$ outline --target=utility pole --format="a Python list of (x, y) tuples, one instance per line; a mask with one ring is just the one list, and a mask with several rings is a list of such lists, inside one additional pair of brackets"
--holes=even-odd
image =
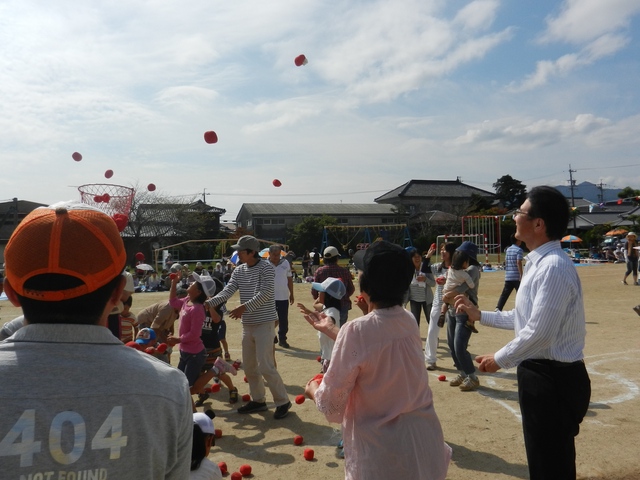
[(598, 194), (598, 198), (599, 204), (603, 204), (604, 202), (604, 196), (603, 187), (606, 186), (606, 185), (602, 183), (602, 179), (601, 179), (599, 184), (595, 185), (597, 186), (600, 193)]
[(569, 165), (570, 182), (571, 200), (572, 212), (573, 222), (573, 226), (574, 232), (576, 229), (576, 221), (574, 212), (573, 208), (575, 208), (574, 190), (575, 182), (571, 174), (577, 171), (571, 169), (571, 165)]

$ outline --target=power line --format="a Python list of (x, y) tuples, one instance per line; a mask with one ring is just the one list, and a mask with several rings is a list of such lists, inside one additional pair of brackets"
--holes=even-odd
[(618, 168), (622, 168), (635, 167), (640, 166), (640, 164), (631, 164), (627, 165), (610, 166), (602, 167), (594, 167), (584, 168), (573, 170), (575, 171), (592, 170), (605, 169)]
[(565, 172), (563, 171), (559, 171), (561, 172), (558, 172), (542, 176), (529, 178), (522, 181), (527, 182), (531, 180), (535, 180), (547, 178), (560, 175)]
[[(305, 196), (334, 195), (351, 195), (373, 193), (390, 192), (393, 189), (386, 189), (384, 190), (361, 191), (357, 192), (334, 192), (304, 193), (278, 194), (278, 193), (271, 194), (267, 193), (262, 194), (254, 193), (213, 193), (207, 192), (207, 195), (216, 196), (226, 196), (249, 197), (298, 197)], [(177, 195), (173, 197), (199, 196), (203, 194), (200, 193), (193, 194)]]
[[(640, 164), (629, 164), (627, 165), (608, 166), (604, 167), (595, 167), (577, 168), (572, 171), (575, 172), (591, 170), (607, 170), (615, 168), (625, 168), (636, 167), (640, 166)], [(535, 180), (547, 178), (563, 174), (568, 171), (563, 171), (553, 173), (541, 176), (528, 178), (522, 180), (522, 182), (528, 182), (532, 180)], [(479, 182), (473, 182), (480, 185), (490, 185), (492, 184)]]

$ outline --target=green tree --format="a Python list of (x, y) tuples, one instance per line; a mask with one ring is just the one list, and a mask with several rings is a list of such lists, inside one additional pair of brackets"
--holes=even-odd
[(323, 230), (325, 225), (337, 225), (337, 220), (333, 217), (324, 215), (322, 216), (312, 216), (306, 217), (299, 223), (289, 230), (287, 236), (290, 249), (296, 252), (300, 255), (306, 250), (310, 250), (314, 247), (320, 248), (322, 241)]
[(607, 224), (597, 225), (585, 232), (580, 235), (581, 240), (582, 239), (584, 244), (591, 246), (596, 246), (600, 244), (605, 237), (605, 233), (609, 231), (613, 228), (608, 222)]
[(524, 184), (518, 180), (513, 178), (509, 175), (504, 175), (497, 180), (493, 185), (493, 187), (496, 191), (496, 198), (501, 201), (507, 210), (511, 210), (517, 208), (525, 201), (527, 192)]
[(640, 200), (640, 190), (634, 189), (628, 186), (623, 189), (617, 194), (618, 198), (631, 201), (635, 206), (640, 204), (639, 198)]
[(633, 222), (632, 228), (635, 230), (637, 230), (640, 223), (640, 215), (628, 215), (626, 218), (626, 220)]
[(477, 214), (482, 213), (488, 210), (492, 207), (492, 202), (490, 198), (474, 193), (471, 196), (470, 204), (468, 208), (468, 213), (471, 214), (475, 213)]

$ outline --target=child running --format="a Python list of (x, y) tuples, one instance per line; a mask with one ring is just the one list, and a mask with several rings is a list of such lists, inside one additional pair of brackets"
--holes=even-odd
[[(474, 288), (475, 284), (469, 274), (465, 271), (469, 266), (468, 258), (463, 252), (457, 251), (453, 255), (451, 265), (447, 273), (447, 277), (443, 289), (443, 302), (440, 315), (438, 321), (438, 326), (441, 327), (444, 325), (445, 317), (447, 310), (453, 303), (454, 299), (457, 295), (456, 289), (466, 282), (470, 289)], [(478, 330), (474, 327), (474, 322), (467, 320), (464, 326), (474, 333), (478, 333)]]
[[(340, 320), (340, 300), (346, 293), (346, 286), (339, 278), (329, 277), (321, 283), (313, 283), (311, 288), (319, 292), (319, 296), (313, 306), (314, 310), (309, 309), (301, 303), (296, 304), (302, 314), (308, 314), (314, 311), (319, 311), (330, 317), (334, 324)], [(318, 331), (318, 335), (321, 349), (322, 368), (322, 372), (325, 373), (329, 366), (332, 352), (335, 341), (322, 332)]]

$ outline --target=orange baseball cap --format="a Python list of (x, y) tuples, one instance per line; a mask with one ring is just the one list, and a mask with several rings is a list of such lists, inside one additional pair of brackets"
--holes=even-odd
[[(103, 286), (122, 273), (126, 262), (126, 252), (117, 227), (113, 219), (101, 211), (85, 204), (74, 202), (62, 202), (51, 206), (37, 208), (26, 216), (14, 231), (5, 249), (5, 275), (14, 291), (21, 296), (42, 301), (60, 301), (75, 298), (92, 292)], [(42, 274), (58, 274), (71, 276), (81, 280), (84, 284), (71, 289), (55, 291), (40, 291), (25, 288), (25, 281)]]

